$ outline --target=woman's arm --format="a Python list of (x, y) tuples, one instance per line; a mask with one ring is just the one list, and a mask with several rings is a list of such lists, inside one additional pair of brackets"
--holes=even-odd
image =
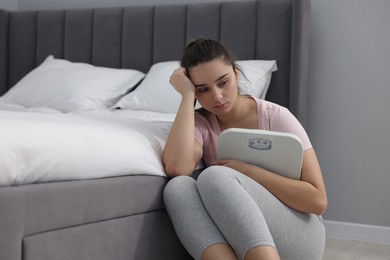
[(225, 159), (217, 161), (216, 164), (228, 166), (241, 172), (258, 182), (276, 196), (277, 198), (290, 207), (300, 211), (320, 215), (324, 213), (327, 207), (327, 198), (326, 191), (321, 171), (315, 152), (313, 148), (305, 150), (304, 154), (301, 178), (300, 180), (295, 180), (287, 178), (271, 172), (259, 167), (236, 160)]
[(190, 175), (193, 171), (200, 160), (202, 156), (202, 147), (195, 139), (194, 135), (195, 129), (194, 109), (195, 93), (195, 89), (190, 79), (186, 76), (186, 72), (184, 68), (180, 68), (174, 71), (170, 79), (170, 82), (173, 86), (182, 96), (182, 100), (180, 105), (169, 135), (164, 149), (162, 158), (165, 169), (168, 176), (172, 177), (180, 175)]

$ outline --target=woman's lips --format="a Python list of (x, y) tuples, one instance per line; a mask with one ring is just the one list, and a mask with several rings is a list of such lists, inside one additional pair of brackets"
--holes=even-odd
[(221, 109), (225, 107), (227, 107), (225, 106), (229, 103), (226, 102), (225, 103), (219, 104), (214, 106), (215, 109)]

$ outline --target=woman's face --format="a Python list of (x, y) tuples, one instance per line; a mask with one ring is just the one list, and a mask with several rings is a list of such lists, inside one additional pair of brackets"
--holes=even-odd
[(237, 82), (237, 73), (232, 66), (227, 64), (222, 59), (215, 59), (209, 62), (197, 65), (189, 70), (189, 76), (195, 87), (195, 94), (198, 101), (205, 109), (217, 115), (222, 115), (228, 113), (232, 108), (238, 95)]

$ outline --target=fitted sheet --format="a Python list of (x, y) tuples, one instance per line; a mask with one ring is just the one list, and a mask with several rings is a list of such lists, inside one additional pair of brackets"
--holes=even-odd
[(62, 113), (58, 111), (39, 108), (26, 110), (12, 106), (7, 107), (3, 104), (0, 114), (0, 121), (2, 125), (0, 129), (0, 170), (0, 186), (17, 185), (44, 182), (89, 179), (137, 174), (166, 176), (161, 160), (161, 154), (175, 115), (171, 114), (145, 111), (119, 110), (100, 110), (88, 112)]

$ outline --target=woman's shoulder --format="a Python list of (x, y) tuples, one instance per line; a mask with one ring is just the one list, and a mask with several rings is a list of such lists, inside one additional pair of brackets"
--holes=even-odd
[(286, 108), (278, 104), (271, 101), (266, 100), (255, 97), (252, 97), (256, 102), (258, 105), (259, 106), (265, 109), (286, 109)]
[(255, 97), (252, 98), (256, 101), (257, 105), (258, 112), (264, 116), (268, 117), (269, 116), (271, 117), (276, 115), (280, 113), (283, 113), (288, 112), (288, 109), (285, 107), (273, 102)]

